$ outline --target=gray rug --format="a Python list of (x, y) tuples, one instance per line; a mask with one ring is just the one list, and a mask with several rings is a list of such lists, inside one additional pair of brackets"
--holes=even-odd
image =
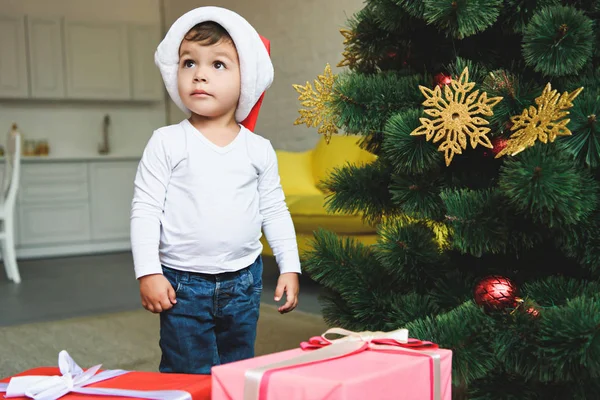
[[(0, 327), (0, 377), (6, 377), (25, 370), (41, 366), (57, 366), (58, 353), (62, 350), (66, 350), (83, 369), (102, 363), (104, 368), (146, 371), (157, 371), (160, 355), (158, 344), (159, 317), (144, 310), (138, 310), (104, 315), (5, 327)], [(275, 307), (263, 304), (257, 333), (256, 354), (261, 355), (298, 347), (299, 343), (324, 332), (327, 328), (321, 317), (296, 311), (283, 315), (279, 314)]]

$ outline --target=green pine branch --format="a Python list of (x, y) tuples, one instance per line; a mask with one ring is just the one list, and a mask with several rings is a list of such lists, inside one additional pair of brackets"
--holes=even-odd
[(509, 238), (509, 232), (504, 212), (504, 204), (501, 195), (498, 191), (484, 190), (453, 190), (447, 189), (440, 194), (447, 210), (446, 220), (453, 227), (452, 244), (459, 252), (471, 254), (478, 257), (485, 253), (504, 253), (508, 248)]
[(481, 88), (487, 93), (489, 97), (495, 97), (499, 96), (504, 99), (494, 107), (494, 115), (489, 118), (490, 123), (496, 128), (498, 136), (502, 136), (507, 139), (512, 133), (510, 130), (510, 117), (521, 114), (523, 110), (535, 105), (535, 99), (543, 92), (543, 87), (534, 80), (528, 79), (521, 74), (515, 73), (508, 69), (497, 69), (489, 72), (481, 81), (482, 83)]
[(336, 81), (332, 106), (336, 110), (337, 124), (349, 133), (358, 133), (367, 134), (373, 132), (381, 132), (387, 121), (392, 114), (407, 108), (418, 107), (422, 101), (422, 95), (415, 88), (422, 84), (427, 84), (427, 78), (414, 74), (406, 75), (395, 73), (384, 73), (373, 75), (354, 73), (340, 75)]
[(534, 221), (538, 221), (549, 227), (572, 224), (583, 222), (590, 217), (597, 206), (599, 189), (598, 184), (592, 177), (589, 171), (579, 169), (572, 158), (560, 151), (560, 148), (552, 144), (545, 145), (538, 144), (513, 157), (506, 160), (500, 172), (499, 188), (504, 195), (508, 203), (520, 213), (530, 215)]
[[(473, 295), (473, 288), (476, 280), (473, 272), (460, 270), (464, 265), (455, 259), (454, 262), (449, 262), (440, 269), (437, 279), (429, 292), (429, 296), (432, 297), (440, 309), (446, 312), (472, 299)], [(458, 260), (463, 260), (459, 256)], [(455, 270), (447, 270), (453, 268)]]
[(592, 168), (600, 168), (600, 128), (598, 120), (600, 117), (600, 75), (593, 75), (595, 82), (583, 81), (584, 90), (574, 103), (569, 116), (570, 120), (569, 125), (572, 135), (570, 136), (561, 137), (558, 142), (560, 146), (573, 155), (582, 163)]
[[(389, 296), (395, 293), (400, 294), (398, 287), (398, 278), (382, 267), (374, 255), (372, 249), (348, 238), (344, 238), (320, 228), (314, 235), (314, 239), (311, 244), (312, 250), (305, 254), (304, 268), (311, 278), (330, 291), (323, 299), (327, 305), (324, 311), (325, 319), (331, 323), (337, 323), (354, 330), (380, 330), (389, 325), (393, 315), (392, 312), (398, 304), (405, 304), (408, 300), (401, 297)], [(413, 301), (413, 310), (406, 310), (407, 315), (425, 315), (434, 310), (435, 304), (421, 303)]]
[(347, 26), (354, 34), (350, 46), (357, 57), (358, 61), (352, 68), (354, 71), (362, 73), (373, 73), (379, 71), (379, 64), (386, 56), (390, 50), (396, 48), (397, 44), (402, 41), (402, 33), (391, 32), (383, 28), (381, 22), (381, 13), (373, 6), (368, 5), (352, 16), (347, 22)]
[(548, 76), (560, 76), (574, 74), (581, 70), (591, 57), (595, 38), (593, 28), (594, 22), (581, 11), (573, 7), (565, 6), (545, 7), (535, 13), (525, 30), (523, 37), (523, 56), (528, 65), (534, 68), (534, 70)]
[(540, 323), (537, 352), (539, 357), (538, 366), (538, 379), (543, 382), (563, 382), (583, 380), (600, 379), (600, 302), (597, 297), (590, 297), (582, 296), (567, 302), (566, 306), (550, 308), (544, 311)]
[(364, 321), (358, 320), (355, 315), (353, 308), (348, 302), (343, 299), (339, 293), (324, 287), (322, 292), (319, 296), (319, 300), (322, 307), (321, 311), (326, 324), (331, 327), (342, 327), (354, 331), (362, 331), (366, 330)]
[(398, 4), (398, 0), (369, 0), (368, 4), (372, 11), (374, 20), (380, 28), (390, 32), (406, 31), (408, 25), (412, 23), (411, 15), (402, 7)]
[(395, 173), (400, 174), (420, 175), (433, 170), (442, 168), (443, 164), (443, 159), (442, 154), (438, 151), (437, 146), (430, 141), (426, 141), (423, 136), (411, 136), (411, 132), (420, 126), (420, 119), (423, 114), (421, 109), (407, 109), (406, 111), (395, 114), (388, 119), (383, 132), (384, 136), (381, 156), (385, 158), (394, 168)]
[(494, 23), (499, 15), (502, 4), (502, 0), (457, 0), (453, 1), (441, 0), (423, 0), (425, 8), (424, 11), (424, 18), (429, 24), (433, 24), (445, 31), (449, 36), (460, 39), (473, 35), (483, 31)]
[(581, 296), (589, 297), (600, 296), (600, 282), (583, 280), (561, 276), (551, 276), (544, 279), (531, 282), (525, 283), (522, 288), (523, 295), (528, 298), (534, 299), (541, 309), (565, 305), (571, 300)]
[(599, 208), (594, 216), (591, 220), (590, 228), (585, 238), (583, 254), (581, 258), (581, 263), (590, 270), (597, 276), (600, 271), (600, 205)]
[(600, 0), (562, 0), (565, 5), (571, 6), (576, 8), (582, 11), (592, 19), (597, 19), (600, 15)]
[(521, 34), (523, 33), (527, 25), (535, 13), (546, 7), (560, 5), (560, 0), (507, 0), (502, 11), (501, 19), (504, 21), (504, 24), (510, 26), (512, 31)]
[(397, 218), (382, 225), (378, 232), (380, 239), (375, 247), (375, 256), (383, 267), (407, 287), (411, 287), (415, 290), (421, 292), (435, 283), (441, 272), (445, 261), (432, 230), (422, 222), (412, 223)]
[(327, 194), (325, 206), (329, 212), (361, 215), (367, 223), (374, 225), (378, 223), (385, 217), (396, 215), (398, 211), (392, 200), (388, 189), (390, 176), (389, 167), (378, 160), (369, 164), (358, 166), (349, 164), (343, 167), (334, 169), (322, 186)]
[(425, 10), (425, 4), (423, 0), (394, 0), (397, 4), (401, 6), (406, 12), (416, 18), (422, 18)]
[[(418, 73), (425, 73), (429, 71), (428, 65), (437, 65), (433, 70), (439, 69), (443, 64), (449, 62), (456, 54), (451, 38), (446, 37), (445, 33), (431, 27), (421, 16), (415, 15), (413, 6), (423, 7), (422, 0), (369, 0), (364, 8), (352, 16), (347, 22), (347, 26), (354, 33), (349, 45), (358, 61), (350, 68), (354, 72), (372, 74), (384, 71), (410, 71)], [(390, 3), (397, 3), (406, 11), (407, 15), (403, 14), (400, 8), (396, 8)]]
[(392, 200), (403, 213), (410, 217), (434, 220), (439, 221), (444, 219), (446, 209), (440, 197), (440, 188), (442, 181), (439, 176), (431, 175), (397, 175), (393, 177), (393, 181), (390, 187), (390, 192), (392, 196)]
[(467, 302), (446, 313), (433, 317), (428, 317), (414, 321), (406, 325), (411, 337), (432, 341), (444, 348), (453, 349), (452, 366), (453, 370), (452, 379), (456, 386), (467, 385), (472, 381), (483, 377), (494, 370), (496, 363), (494, 354), (490, 345), (490, 339), (494, 332), (494, 321), (472, 302)]
[(539, 386), (526, 380), (522, 377), (505, 371), (499, 367), (496, 370), (484, 377), (473, 381), (468, 390), (468, 400), (532, 400), (549, 399), (549, 397), (542, 396), (539, 390)]
[[(374, 264), (378, 263), (374, 257), (371, 248), (349, 238), (342, 238), (330, 231), (319, 229), (315, 231), (311, 246), (312, 250), (307, 251), (304, 267), (309, 276), (327, 288), (336, 289), (339, 293), (352, 295), (351, 289), (357, 280), (364, 280), (368, 278), (362, 265), (368, 265), (375, 268)], [(348, 293), (343, 292), (349, 289)]]
[(385, 322), (382, 326), (382, 331), (390, 331), (405, 327), (412, 321), (424, 318), (430, 315), (436, 315), (440, 312), (440, 308), (434, 298), (426, 294), (420, 294), (412, 292), (404, 293), (392, 292), (388, 294), (389, 302), (388, 310), (383, 318)]

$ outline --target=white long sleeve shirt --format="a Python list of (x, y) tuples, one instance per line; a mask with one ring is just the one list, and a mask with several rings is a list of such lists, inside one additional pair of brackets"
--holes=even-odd
[(243, 127), (231, 143), (223, 147), (217, 146), (198, 131), (187, 119), (178, 124), (161, 128), (154, 132), (145, 149), (136, 174), (131, 214), (131, 240), (136, 278), (151, 274), (162, 273), (161, 264), (174, 269), (212, 274), (235, 271), (250, 266), (262, 252), (261, 236), (263, 231), (274, 254), (281, 273), (301, 272), (295, 231), (280, 183), (276, 154), (270, 142)]

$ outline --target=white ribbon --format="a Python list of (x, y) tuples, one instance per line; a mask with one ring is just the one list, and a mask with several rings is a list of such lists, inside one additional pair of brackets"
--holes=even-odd
[(5, 398), (22, 397), (28, 397), (35, 400), (56, 400), (69, 393), (74, 393), (105, 396), (132, 397), (155, 400), (192, 400), (191, 395), (185, 391), (173, 390), (142, 391), (138, 390), (103, 388), (89, 388), (85, 386), (123, 375), (129, 372), (124, 370), (107, 370), (97, 373), (102, 365), (94, 366), (85, 371), (73, 360), (67, 352), (64, 350), (59, 353), (58, 362), (61, 375), (49, 376), (23, 376), (11, 378), (8, 384), (0, 384), (0, 392), (6, 392)]
[[(347, 356), (364, 351), (365, 347), (372, 350), (380, 350), (423, 355), (429, 356), (433, 363), (432, 400), (441, 400), (441, 357), (436, 351), (417, 350), (391, 345), (371, 343), (375, 340), (394, 341), (400, 344), (408, 344), (408, 329), (400, 329), (389, 332), (355, 332), (339, 328), (331, 328), (320, 337), (330, 344), (316, 350), (312, 350), (293, 358), (250, 369), (245, 372), (244, 400), (262, 400), (261, 393), (261, 383), (265, 373), (283, 368), (327, 361)], [(344, 336), (337, 339), (328, 339), (327, 334), (336, 334)]]

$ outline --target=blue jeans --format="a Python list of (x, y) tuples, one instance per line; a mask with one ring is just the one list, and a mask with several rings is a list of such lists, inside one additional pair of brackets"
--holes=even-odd
[(160, 314), (160, 339), (159, 343), (162, 353), (159, 370), (164, 373), (210, 374), (212, 366), (254, 357), (254, 350), (262, 284), (263, 259), (259, 256), (253, 264), (239, 271), (214, 275), (208, 274), (185, 272), (163, 267), (163, 273), (175, 290), (177, 302), (172, 308)]

